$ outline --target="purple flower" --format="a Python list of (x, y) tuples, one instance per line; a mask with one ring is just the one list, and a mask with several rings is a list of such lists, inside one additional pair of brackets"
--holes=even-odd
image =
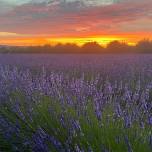
[(148, 121), (149, 125), (152, 125), (152, 116), (150, 116)]
[(132, 123), (131, 121), (131, 117), (128, 115), (127, 114), (124, 118), (125, 123), (125, 127), (128, 128), (130, 128)]
[(128, 149), (128, 152), (133, 152), (130, 142), (127, 136), (125, 136), (124, 139)]

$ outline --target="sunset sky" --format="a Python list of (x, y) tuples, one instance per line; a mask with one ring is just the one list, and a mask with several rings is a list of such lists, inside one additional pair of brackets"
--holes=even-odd
[(80, 45), (86, 42), (95, 41), (99, 43), (104, 45), (114, 40), (124, 41), (130, 44), (133, 44), (140, 40), (144, 38), (152, 39), (152, 0), (0, 0), (0, 44), (15, 45), (34, 45), (51, 44), (53, 45), (60, 42), (63, 43), (76, 43)]

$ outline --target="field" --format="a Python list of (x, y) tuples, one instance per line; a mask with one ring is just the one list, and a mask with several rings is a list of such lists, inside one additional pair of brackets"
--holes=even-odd
[(152, 55), (109, 55), (46, 55), (22, 54), (6, 55), (0, 55), (0, 152), (151, 152), (152, 150)]

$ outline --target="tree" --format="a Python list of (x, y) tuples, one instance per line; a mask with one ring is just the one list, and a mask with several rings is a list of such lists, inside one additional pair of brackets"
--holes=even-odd
[(99, 53), (103, 51), (103, 47), (96, 42), (87, 42), (89, 43), (85, 43), (82, 47), (82, 52), (87, 53)]
[(107, 45), (107, 52), (112, 53), (122, 53), (131, 52), (130, 48), (132, 48), (126, 44), (127, 43), (117, 41), (113, 41), (111, 42)]
[(143, 53), (152, 53), (152, 41), (148, 40), (150, 39), (145, 39), (140, 41), (139, 41), (136, 46), (137, 51)]

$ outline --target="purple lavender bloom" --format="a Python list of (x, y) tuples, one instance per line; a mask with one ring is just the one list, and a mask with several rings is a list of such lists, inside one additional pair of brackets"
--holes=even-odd
[(149, 125), (151, 125), (152, 127), (152, 116), (150, 116), (148, 121)]
[(124, 139), (128, 149), (128, 152), (133, 152), (130, 142), (127, 136), (125, 136)]
[(96, 116), (99, 121), (101, 121), (102, 117), (102, 112), (101, 111), (96, 109), (95, 112)]
[(145, 127), (145, 125), (143, 121), (140, 121), (140, 127), (144, 129)]
[(120, 104), (117, 104), (116, 109), (117, 110), (115, 110), (118, 117), (121, 117), (122, 115), (122, 110)]
[(79, 121), (77, 120), (73, 120), (72, 123), (73, 128), (78, 131), (81, 131), (81, 127)]
[(149, 144), (152, 149), (152, 135), (150, 135), (149, 140)]
[(53, 145), (58, 151), (62, 151), (63, 149), (61, 142), (56, 139), (55, 138), (55, 137), (49, 135), (48, 134), (47, 139), (52, 145), (53, 143)]
[(131, 121), (131, 117), (128, 115), (127, 117), (127, 114), (124, 118), (125, 127), (128, 128), (130, 128), (132, 123)]
[(12, 107), (14, 112), (17, 113), (22, 120), (25, 120), (25, 117), (22, 111), (21, 110), (20, 106), (18, 102), (16, 102)]
[(45, 138), (47, 137), (43, 138), (45, 136), (41, 135), (44, 134), (40, 131), (39, 131), (35, 133), (32, 138), (33, 142), (32, 148), (33, 152), (39, 152), (44, 151), (45, 152), (49, 152), (49, 149), (46, 143), (46, 142)]

